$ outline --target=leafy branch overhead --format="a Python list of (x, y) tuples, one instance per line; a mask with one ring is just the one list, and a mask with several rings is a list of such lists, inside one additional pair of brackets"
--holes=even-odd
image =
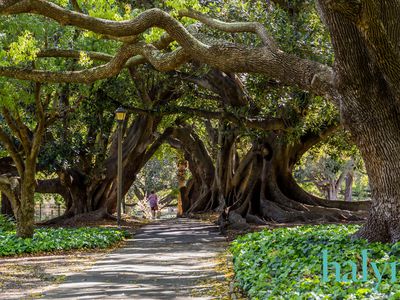
[[(236, 33), (252, 32), (258, 35), (262, 42), (261, 47), (249, 47), (244, 45), (228, 43), (221, 40), (209, 42), (200, 38), (190, 32), (188, 28), (176, 18), (163, 10), (156, 8), (146, 10), (129, 20), (114, 21), (103, 19), (67, 9), (50, 2), (41, 0), (30, 0), (26, 1), (4, 2), (0, 7), (0, 14), (5, 15), (14, 15), (30, 13), (49, 18), (64, 26), (69, 25), (96, 33), (101, 36), (118, 40), (129, 38), (129, 42), (124, 43), (108, 63), (79, 71), (54, 71), (33, 69), (29, 70), (10, 67), (0, 67), (0, 75), (26, 80), (49, 82), (81, 82), (88, 83), (117, 75), (127, 63), (147, 61), (160, 70), (172, 70), (189, 61), (194, 60), (226, 71), (262, 73), (290, 85), (295, 85), (318, 94), (326, 94), (331, 87), (333, 73), (330, 67), (314, 61), (304, 59), (280, 50), (273, 39), (261, 24), (254, 22), (237, 22), (229, 23), (220, 21), (190, 9), (178, 10), (177, 17), (184, 17), (196, 20), (212, 28), (223, 32)], [(149, 44), (144, 41), (141, 35), (151, 28), (162, 28), (166, 33), (158, 41)], [(167, 50), (171, 42), (177, 42), (179, 46), (174, 50)]]
[[(189, 212), (215, 209), (223, 203), (225, 210), (221, 217), (221, 228), (226, 222), (232, 224), (263, 223), (266, 219), (278, 222), (359, 220), (367, 217), (366, 208), (372, 208), (367, 221), (355, 235), (372, 241), (395, 242), (399, 240), (400, 193), (397, 188), (400, 176), (400, 116), (399, 112), (400, 86), (400, 37), (397, 19), (400, 14), (400, 2), (368, 0), (362, 1), (286, 1), (236, 0), (213, 3), (194, 1), (139, 1), (134, 7), (115, 1), (88, 1), (4, 0), (0, 2), (0, 42), (1, 46), (0, 79), (3, 106), (11, 111), (14, 101), (12, 89), (28, 90), (29, 97), (19, 97), (17, 101), (35, 120), (16, 115), (11, 118), (4, 111), (1, 139), (10, 154), (22, 180), (22, 203), (32, 203), (30, 195), (34, 193), (36, 162), (40, 141), (45, 137), (44, 115), (57, 106), (66, 108), (82, 94), (88, 94), (87, 109), (96, 115), (85, 114), (85, 129), (64, 117), (54, 138), (65, 145), (76, 138), (78, 146), (72, 145), (72, 158), (61, 171), (60, 180), (69, 192), (70, 200), (69, 216), (94, 210), (97, 216), (106, 216), (115, 210), (115, 175), (116, 144), (111, 110), (103, 111), (102, 104), (114, 104), (114, 100), (131, 107), (133, 112), (124, 125), (124, 189), (128, 190), (139, 171), (164, 142), (181, 152), (188, 161), (192, 177), (188, 184), (186, 193)], [(370, 181), (371, 202), (328, 201), (307, 193), (295, 182), (292, 170), (305, 152), (335, 130), (339, 121), (346, 127), (363, 158)], [(45, 89), (55, 86), (48, 109), (34, 97), (32, 86), (21, 80), (37, 82)], [(27, 207), (27, 214), (18, 216), (23, 219), (33, 212), (32, 207)], [(38, 137), (27, 141), (29, 130)], [(147, 72), (159, 75), (146, 78)], [(91, 151), (97, 143), (97, 154)], [(63, 83), (48, 86), (42, 83)]]

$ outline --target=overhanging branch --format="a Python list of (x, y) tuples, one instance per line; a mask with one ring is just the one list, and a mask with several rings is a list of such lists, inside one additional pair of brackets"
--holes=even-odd
[(129, 58), (142, 50), (142, 47), (135, 44), (131, 45), (124, 45), (112, 59), (106, 64), (88, 69), (77, 71), (63, 71), (57, 72), (38, 70), (31, 70), (8, 67), (0, 67), (0, 76), (10, 77), (22, 80), (28, 80), (38, 82), (47, 82), (56, 83), (60, 82), (71, 83), (84, 83), (88, 84), (98, 80), (108, 78), (117, 75), (125, 65)]
[(221, 119), (226, 120), (239, 125), (242, 125), (249, 128), (264, 130), (285, 130), (286, 128), (285, 124), (283, 120), (279, 118), (267, 118), (255, 117), (249, 118), (245, 117), (241, 117), (229, 112), (223, 111), (210, 111), (201, 109), (182, 106), (177, 107), (167, 107), (160, 109), (145, 109), (134, 107), (126, 107), (128, 111), (141, 114), (160, 115), (169, 115), (178, 114), (182, 113), (204, 118), (209, 119)]
[(269, 47), (274, 51), (278, 50), (277, 44), (273, 38), (269, 34), (266, 29), (261, 23), (255, 22), (224, 22), (210, 17), (206, 15), (196, 11), (190, 9), (186, 10), (179, 11), (179, 16), (183, 17), (187, 17), (195, 19), (208, 26), (218, 30), (230, 33), (236, 33), (251, 32), (257, 34), (260, 38), (264, 45)]
[[(188, 57), (226, 72), (249, 72), (262, 73), (287, 85), (294, 85), (319, 95), (331, 92), (333, 84), (333, 72), (330, 67), (283, 52), (273, 46), (273, 41), (269, 40), (266, 46), (255, 48), (221, 42), (206, 44), (196, 38), (179, 22), (167, 13), (155, 8), (147, 10), (131, 20), (118, 22), (91, 17), (81, 13), (68, 10), (44, 0), (23, 0), (11, 6), (0, 7), (0, 14), (32, 13), (48, 17), (64, 25), (72, 25), (101, 34), (119, 37), (136, 36), (153, 27), (163, 28), (169, 35), (168, 39), (177, 41), (183, 49), (168, 53), (159, 53), (157, 47), (136, 43), (137, 48), (129, 55), (141, 54), (157, 68), (161, 70), (170, 69), (186, 62)], [(86, 83), (116, 75), (121, 70), (122, 66), (112, 68), (112, 60), (106, 65), (82, 71), (58, 73), (54, 73), (43, 71), (28, 71), (0, 68), (0, 76), (5, 76), (29, 80), (55, 82), (81, 82)], [(221, 29), (237, 31), (240, 26), (242, 31), (246, 29), (265, 37), (263, 39), (266, 43), (268, 39), (261, 31), (261, 27), (252, 23), (246, 26), (242, 23), (217, 23)], [(204, 18), (201, 16), (193, 15), (192, 17)], [(205, 22), (213, 24), (208, 18)], [(169, 65), (165, 69), (163, 65)], [(158, 61), (163, 61), (157, 65)]]

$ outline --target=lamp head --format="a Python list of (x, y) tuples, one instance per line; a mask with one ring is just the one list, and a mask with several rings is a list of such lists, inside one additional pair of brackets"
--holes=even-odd
[(127, 111), (122, 107), (119, 107), (115, 112), (116, 120), (119, 122), (123, 122), (126, 116)]

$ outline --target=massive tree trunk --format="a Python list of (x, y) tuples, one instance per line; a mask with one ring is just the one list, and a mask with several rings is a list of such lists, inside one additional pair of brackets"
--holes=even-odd
[[(373, 202), (367, 222), (357, 235), (370, 241), (391, 242), (396, 242), (400, 240), (400, 151), (400, 111), (394, 107), (388, 106), (386, 102), (392, 96), (376, 90), (377, 98), (365, 97), (364, 102), (374, 102), (375, 110), (364, 114), (368, 120), (368, 124), (356, 122), (351, 116), (347, 116), (349, 121), (348, 126), (352, 128), (353, 135), (360, 146), (360, 150), (364, 158), (369, 180)], [(385, 86), (381, 83), (380, 88)], [(362, 113), (357, 111), (359, 115)]]
[(222, 226), (229, 224), (235, 228), (247, 228), (247, 222), (261, 224), (267, 221), (280, 222), (318, 222), (357, 221), (365, 219), (367, 215), (368, 202), (356, 202), (330, 201), (318, 198), (309, 194), (299, 187), (292, 175), (294, 166), (305, 152), (333, 130), (329, 127), (325, 132), (306, 136), (296, 144), (288, 144), (283, 142), (280, 135), (270, 134), (269, 138), (253, 142), (253, 148), (240, 158), (236, 148), (237, 136), (234, 129), (226, 124), (220, 127), (218, 142), (218, 153), (215, 168), (211, 159), (202, 142), (189, 127), (179, 127), (172, 132), (173, 139), (168, 141), (174, 146), (184, 151), (193, 178), (187, 184), (187, 199), (190, 206), (188, 213), (214, 210), (219, 208), (223, 216), (220, 220)]
[[(305, 192), (295, 181), (292, 174), (294, 166), (306, 151), (333, 132), (338, 126), (332, 125), (317, 133), (307, 133), (295, 144), (284, 143), (285, 132), (274, 133), (266, 127), (267, 137), (253, 142), (253, 146), (247, 153), (240, 156), (236, 148), (238, 139), (239, 126), (221, 119), (218, 129), (210, 128), (209, 122), (206, 127), (215, 150), (213, 160), (205, 149), (204, 145), (188, 127), (178, 128), (174, 131), (173, 137), (179, 141), (179, 148), (184, 151), (192, 174), (192, 178), (187, 185), (189, 208), (188, 212), (195, 212), (219, 208), (224, 213), (220, 223), (229, 223), (234, 226), (247, 228), (246, 222), (265, 223), (265, 221), (288, 222), (339, 221), (361, 220), (366, 217), (368, 202), (350, 203), (335, 200), (329, 201), (318, 198)], [(245, 107), (250, 100), (245, 97), (246, 93), (236, 77), (213, 70), (200, 81), (195, 81), (219, 95), (222, 106)], [(205, 170), (210, 170), (210, 176), (205, 176)], [(201, 188), (204, 192), (198, 192)]]
[[(157, 141), (151, 149), (147, 149), (154, 141), (154, 135), (159, 121), (150, 116), (139, 116), (132, 126), (129, 129), (123, 143), (123, 194), (125, 195), (136, 178), (137, 174), (158, 148), (161, 143)], [(105, 178), (91, 188), (92, 202), (94, 207), (102, 207), (111, 212), (115, 211), (116, 207), (117, 189), (117, 157), (116, 144), (114, 144), (110, 155), (105, 164), (106, 168)]]
[[(248, 167), (248, 171), (241, 176), (242, 180), (237, 180), (237, 184), (233, 186), (233, 193), (237, 195), (234, 204), (227, 203), (230, 213), (240, 214), (245, 219), (251, 222), (261, 222), (265, 220), (270, 221), (287, 223), (288, 222), (315, 222), (350, 221), (361, 220), (366, 217), (366, 211), (362, 204), (358, 206), (344, 205), (339, 202), (328, 201), (314, 197), (301, 190), (293, 178), (292, 174), (293, 168), (299, 157), (298, 149), (279, 141), (275, 141), (270, 143), (263, 143), (255, 146), (247, 156), (252, 156), (252, 160)], [(237, 221), (239, 217), (236, 216), (229, 221)]]
[[(247, 153), (240, 156), (236, 148), (238, 137), (239, 126), (222, 120), (216, 132), (210, 134), (211, 143), (216, 149), (214, 181), (205, 185), (211, 193), (205, 193), (200, 202), (192, 203), (189, 211), (197, 212), (199, 207), (206, 209), (219, 208), (224, 213), (220, 223), (229, 223), (234, 226), (246, 228), (246, 222), (264, 223), (266, 221), (289, 222), (338, 221), (360, 220), (366, 217), (368, 202), (350, 203), (334, 200), (328, 201), (309, 194), (300, 187), (294, 179), (292, 173), (295, 165), (306, 151), (336, 130), (337, 126), (331, 125), (317, 133), (306, 133), (297, 143), (291, 144), (284, 142), (285, 132), (274, 133), (266, 127), (267, 137), (253, 142), (253, 146)], [(239, 79), (231, 74), (224, 74), (213, 69), (201, 81), (197, 80), (197, 83), (219, 95), (222, 106), (231, 106), (239, 109), (248, 106), (250, 101), (244, 88)], [(196, 163), (190, 161), (194, 158), (188, 158), (193, 176), (191, 189), (202, 183), (196, 179)], [(184, 148), (186, 144), (194, 145), (198, 142), (180, 139)], [(192, 147), (186, 151), (193, 157), (198, 155)], [(339, 186), (344, 174), (335, 184), (335, 188)], [(253, 105), (252, 110), (256, 113), (258, 109)], [(207, 131), (213, 131), (208, 123)], [(201, 154), (199, 160), (204, 160)]]
[[(46, 192), (54, 191), (63, 195), (66, 202), (66, 210), (63, 216), (48, 221), (47, 223), (67, 222), (71, 222), (90, 219), (94, 220), (109, 217), (115, 212), (117, 203), (116, 199), (117, 195), (117, 153), (116, 142), (113, 143), (109, 157), (102, 166), (103, 170), (91, 170), (91, 174), (86, 174), (77, 169), (71, 169), (60, 172), (59, 181), (62, 187), (56, 185), (52, 188), (48, 188)], [(156, 140), (154, 135), (159, 119), (149, 116), (139, 116), (128, 129), (123, 144), (123, 194), (125, 195), (136, 178), (137, 174), (162, 143), (165, 137), (169, 134), (168, 130), (161, 135)]]
[(364, 1), (360, 3), (351, 3), (348, 8), (331, 6), (323, 1), (318, 1), (321, 14), (331, 34), (333, 46), (335, 53), (335, 85), (337, 92), (330, 97), (339, 105), (346, 127), (350, 130), (356, 144), (360, 150), (365, 163), (371, 189), (372, 205), (367, 222), (356, 235), (369, 241), (396, 242), (400, 240), (400, 172), (400, 74), (399, 70), (400, 60), (398, 54), (400, 42), (399, 29), (396, 20), (400, 12), (400, 3), (390, 1)]

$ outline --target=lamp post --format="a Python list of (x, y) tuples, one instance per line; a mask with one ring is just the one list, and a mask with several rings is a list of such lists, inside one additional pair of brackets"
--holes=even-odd
[(117, 157), (118, 155), (117, 161), (118, 159), (117, 168), (118, 168), (117, 173), (117, 180), (118, 184), (117, 189), (117, 221), (119, 227), (121, 224), (121, 212), (122, 194), (123, 196), (122, 189), (122, 168), (123, 170), (122, 161), (122, 134), (123, 122), (125, 119), (126, 114), (126, 110), (124, 108), (120, 107), (115, 111), (115, 114), (118, 126), (118, 152)]

